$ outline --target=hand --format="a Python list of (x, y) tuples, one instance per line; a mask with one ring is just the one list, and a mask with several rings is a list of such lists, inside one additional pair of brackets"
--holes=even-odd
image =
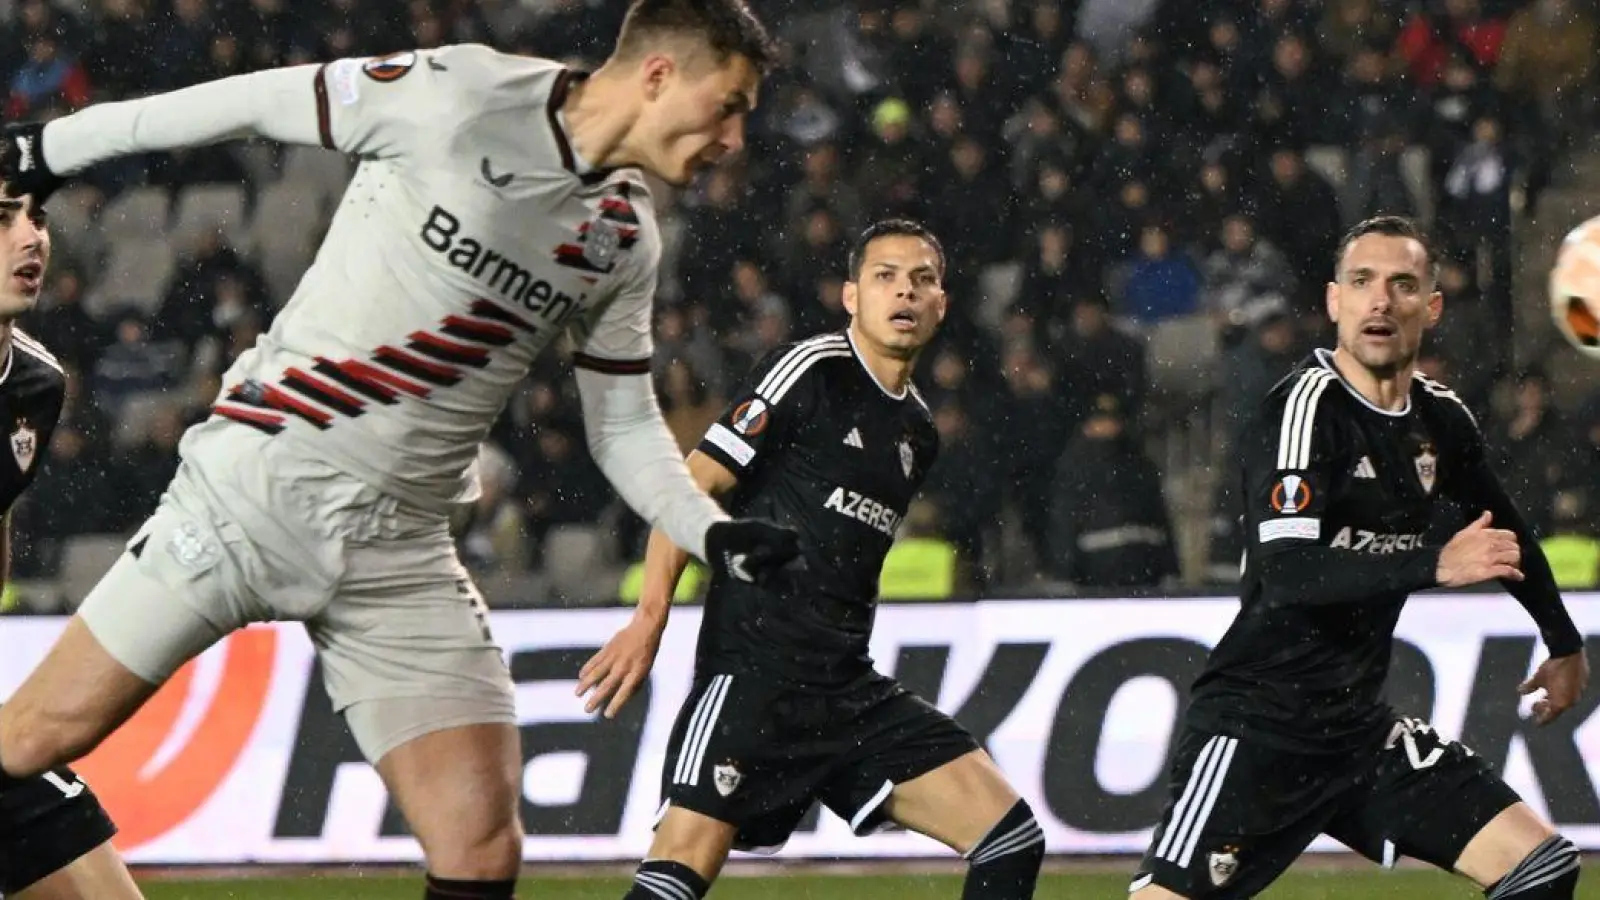
[(1533, 704), (1533, 718), (1538, 725), (1548, 724), (1574, 705), (1583, 692), (1589, 678), (1589, 669), (1586, 651), (1581, 651), (1566, 656), (1549, 658), (1538, 667), (1531, 677), (1518, 686), (1518, 692), (1525, 696), (1542, 688), (1546, 695)]
[(1491, 528), (1492, 515), (1485, 511), (1479, 518), (1455, 534), (1441, 551), (1436, 570), (1436, 579), (1440, 586), (1462, 587), (1489, 580), (1507, 579), (1520, 582), (1524, 576), (1520, 569), (1521, 549), (1516, 534), (1508, 530)]
[(65, 181), (49, 168), (43, 154), (43, 123), (21, 123), (5, 125), (0, 129), (0, 179), (5, 180), (5, 193), (12, 197), (31, 196), (35, 207), (42, 207), (49, 198)]
[(604, 717), (613, 719), (648, 676), (657, 653), (666, 622), (665, 618), (649, 617), (636, 614), (629, 624), (615, 634), (602, 649), (587, 661), (581, 669), (575, 695), (581, 697), (588, 696), (584, 712), (591, 714), (605, 704)]
[(773, 574), (796, 558), (800, 551), (798, 531), (762, 519), (736, 519), (717, 522), (707, 530), (705, 540), (708, 564), (714, 572), (750, 583), (765, 584)]

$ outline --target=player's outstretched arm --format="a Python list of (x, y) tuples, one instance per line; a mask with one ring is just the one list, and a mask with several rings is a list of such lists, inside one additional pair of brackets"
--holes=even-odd
[(1500, 554), (1515, 554), (1515, 573), (1493, 572), (1477, 580), (1499, 579), (1503, 587), (1517, 599), (1535, 622), (1550, 656), (1519, 689), (1525, 695), (1541, 689), (1546, 693), (1533, 706), (1534, 719), (1541, 724), (1551, 721), (1577, 702), (1588, 682), (1589, 670), (1584, 637), (1571, 619), (1538, 538), (1526, 522), (1487, 457), (1480, 434), (1474, 425), (1470, 436), (1462, 440), (1472, 455), (1467, 475), (1455, 492), (1468, 509), (1484, 509), (1480, 522), (1493, 522), (1502, 535)]
[[(591, 714), (604, 705), (606, 718), (613, 718), (632, 696), (650, 671), (666, 626), (677, 587), (691, 556), (680, 548), (661, 530), (653, 529), (649, 537), (644, 563), (644, 578), (637, 607), (628, 624), (581, 668), (576, 693), (580, 697), (587, 695), (585, 711)], [(712, 496), (721, 496), (736, 487), (736, 477), (718, 462), (701, 453), (692, 452), (686, 462), (698, 486)]]
[(100, 162), (131, 155), (201, 146), (253, 136), (286, 143), (382, 155), (413, 135), (438, 133), (417, 127), (418, 118), (440, 118), (452, 104), (447, 91), (433, 90), (455, 73), (444, 67), (417, 65), (426, 54), (403, 54), (398, 65), (379, 60), (343, 59), (325, 65), (307, 64), (242, 74), (132, 100), (96, 104), (49, 122), (16, 123), (5, 126), (0, 151), (0, 171), (12, 196), (32, 195), (40, 204), (66, 180)]

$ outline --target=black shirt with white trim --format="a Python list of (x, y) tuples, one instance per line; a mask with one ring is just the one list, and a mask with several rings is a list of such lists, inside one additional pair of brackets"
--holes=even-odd
[(0, 454), (0, 514), (6, 513), (36, 477), (62, 410), (65, 392), (65, 377), (60, 362), (36, 340), (13, 326), (9, 348), (0, 364), (0, 426), (6, 438), (7, 453)]
[(698, 653), (698, 666), (712, 672), (761, 671), (787, 681), (806, 684), (847, 682), (872, 670), (868, 650), (880, 571), (900, 524), (937, 454), (938, 438), (928, 408), (913, 386), (897, 396), (879, 383), (860, 358), (848, 333), (831, 332), (781, 347), (762, 361), (698, 447), (738, 476), (738, 486), (724, 502), (732, 515), (764, 517), (797, 528), (806, 549), (804, 574), (781, 576), (774, 585), (757, 587), (731, 580), (716, 580), (710, 585)]
[(1389, 726), (1391, 712), (1381, 699), (1397, 620), (1409, 593), (1433, 587), (1441, 547), (1425, 544), (1424, 535), (1447, 500), (1474, 518), (1487, 509), (1495, 527), (1513, 530), (1520, 536), (1524, 581), (1504, 585), (1532, 615), (1552, 656), (1581, 650), (1582, 638), (1565, 610), (1542, 550), (1487, 460), (1483, 437), (1470, 412), (1447, 387), (1419, 375), (1414, 379), (1404, 408), (1391, 412), (1373, 406), (1336, 372), (1330, 352), (1319, 349), (1270, 392), (1240, 438), (1246, 550), (1241, 587), (1242, 608), (1194, 685), (1189, 721), (1196, 726), (1304, 752), (1334, 752), (1357, 748)]

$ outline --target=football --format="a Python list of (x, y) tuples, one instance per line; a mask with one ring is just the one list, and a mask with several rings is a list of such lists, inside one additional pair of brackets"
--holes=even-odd
[(1562, 242), (1549, 278), (1549, 298), (1553, 319), (1564, 338), (1580, 352), (1591, 358), (1600, 359), (1600, 216), (1583, 223), (1571, 231)]

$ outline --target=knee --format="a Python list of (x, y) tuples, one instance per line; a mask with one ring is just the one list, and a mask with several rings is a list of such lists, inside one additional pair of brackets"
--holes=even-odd
[(1566, 837), (1556, 834), (1547, 838), (1514, 867), (1498, 882), (1486, 889), (1485, 893), (1489, 900), (1570, 900), (1574, 897), (1579, 876), (1581, 857), (1577, 847)]
[(522, 866), (523, 832), (514, 815), (503, 821), (473, 829), (465, 829), (437, 838), (424, 848), (428, 871), (434, 875), (450, 879), (480, 881), (514, 879)]
[(967, 852), (966, 857), (972, 867), (1000, 865), (1015, 867), (1030, 867), (1036, 871), (1041, 866), (1045, 853), (1045, 837), (1031, 807), (1025, 799), (1019, 798), (1006, 814)]

